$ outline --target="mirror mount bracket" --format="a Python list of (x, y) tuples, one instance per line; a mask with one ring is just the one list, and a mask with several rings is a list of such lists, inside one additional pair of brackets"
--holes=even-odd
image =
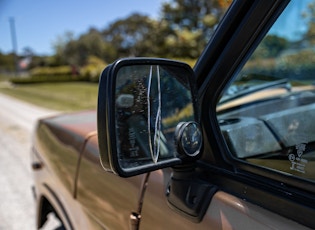
[(200, 179), (197, 172), (195, 170), (195, 166), (191, 164), (184, 165), (173, 167), (173, 173), (168, 184), (166, 194), (169, 206), (175, 211), (189, 219), (194, 222), (199, 223), (202, 219), (207, 210), (213, 196), (218, 190), (217, 186), (208, 183)]

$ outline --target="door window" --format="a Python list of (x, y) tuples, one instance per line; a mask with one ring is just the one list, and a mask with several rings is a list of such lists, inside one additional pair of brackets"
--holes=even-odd
[(294, 175), (307, 180), (315, 180), (315, 1), (304, 0), (302, 1), (292, 1), (275, 23), (242, 69), (223, 93), (221, 98), (217, 105), (217, 118), (223, 136), (230, 152), (233, 157), (249, 163), (288, 175)]

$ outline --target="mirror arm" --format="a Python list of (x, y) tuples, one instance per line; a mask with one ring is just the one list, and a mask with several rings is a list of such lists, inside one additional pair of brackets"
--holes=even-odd
[(133, 230), (138, 230), (140, 225), (141, 220), (141, 216), (144, 199), (145, 193), (147, 188), (150, 175), (150, 173), (146, 173), (143, 179), (140, 192), (137, 211), (131, 213), (130, 216), (130, 229)]
[(175, 211), (184, 216), (197, 223), (201, 221), (208, 208), (208, 207), (213, 196), (218, 190), (217, 186), (208, 183), (200, 179), (197, 172), (195, 171), (195, 167), (193, 164), (177, 166), (173, 168), (173, 173), (168, 184), (166, 194), (168, 201), (168, 205)]

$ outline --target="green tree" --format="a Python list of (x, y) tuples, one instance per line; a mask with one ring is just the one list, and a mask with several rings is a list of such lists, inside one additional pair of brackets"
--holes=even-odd
[(197, 58), (203, 49), (216, 24), (225, 11), (231, 0), (172, 0), (162, 5), (161, 16), (159, 20), (154, 20), (145, 15), (135, 13), (125, 18), (117, 20), (112, 23), (101, 31), (92, 28), (88, 32), (81, 35), (78, 39), (74, 39), (72, 34), (68, 32), (63, 36), (58, 38), (54, 44), (55, 54), (52, 61), (57, 65), (64, 65), (85, 66), (88, 61), (88, 57), (92, 56), (110, 63), (116, 59), (122, 57), (151, 56), (183, 59), (188, 58), (193, 60)]
[(66, 64), (74, 66), (84, 66), (87, 62), (89, 56), (94, 56), (103, 59), (106, 55), (107, 52), (109, 52), (110, 48), (108, 45), (107, 47), (104, 41), (101, 34), (97, 29), (91, 28), (87, 33), (83, 34), (76, 40), (70, 40), (65, 46), (63, 50), (63, 56), (66, 60)]
[(196, 30), (201, 30), (205, 32), (212, 28), (217, 22), (220, 17), (221, 17), (225, 10), (222, 6), (221, 1), (215, 0), (173, 0), (163, 4), (162, 9), (162, 14), (163, 18), (169, 22), (172, 27), (181, 29), (186, 28), (191, 31)]
[(14, 54), (13, 53), (5, 54), (4, 54), (0, 52), (0, 72), (11, 72), (15, 70)]
[(141, 56), (149, 55), (153, 53), (151, 49), (153, 49), (154, 44), (151, 43), (152, 39), (152, 34), (154, 34), (155, 24), (156, 22), (147, 16), (136, 13), (122, 19), (118, 20), (108, 26), (102, 33), (105, 43), (109, 44), (116, 50), (116, 54), (111, 58), (116, 59), (120, 57)]
[(197, 58), (205, 46), (213, 32), (215, 26), (226, 10), (231, 1), (223, 0), (172, 0), (172, 1), (164, 3), (162, 7), (162, 18), (167, 22), (169, 26), (174, 32), (167, 37), (167, 47), (178, 57), (184, 57)]
[(32, 57), (32, 60), (30, 64), (29, 69), (35, 68), (36, 67), (51, 66), (55, 66), (59, 65), (55, 63), (55, 59), (54, 56), (39, 56), (34, 54)]
[(315, 1), (314, 1), (310, 3), (309, 4), (307, 8), (306, 12), (304, 12), (303, 16), (308, 22), (308, 28), (306, 33), (305, 34), (303, 39), (307, 40), (311, 45), (314, 45), (315, 43)]
[(282, 37), (280, 37), (276, 35), (269, 35), (264, 38), (264, 39), (253, 55), (253, 58), (268, 58), (277, 57), (281, 52), (287, 48), (289, 44), (288, 40)]
[(99, 58), (94, 56), (89, 56), (87, 60), (87, 62), (85, 66), (80, 69), (80, 76), (84, 77), (85, 78), (90, 80), (88, 81), (97, 82), (99, 81), (99, 77), (102, 71), (105, 67), (108, 64)]
[(64, 54), (66, 47), (70, 42), (74, 40), (74, 35), (72, 32), (68, 31), (62, 35), (58, 36), (52, 45), (54, 50), (54, 54), (51, 61), (53, 66), (63, 65), (67, 64), (67, 59)]

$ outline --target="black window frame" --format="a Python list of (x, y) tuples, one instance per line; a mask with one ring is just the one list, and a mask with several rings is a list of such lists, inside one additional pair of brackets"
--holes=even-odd
[(235, 0), (223, 20), (219, 25), (216, 32), (198, 61), (194, 69), (197, 77), (197, 82), (199, 90), (199, 94), (202, 122), (205, 139), (205, 148), (202, 159), (199, 163), (199, 167), (209, 182), (218, 185), (221, 190), (226, 191), (288, 218), (311, 227), (315, 227), (315, 221), (312, 217), (315, 213), (315, 200), (314, 196), (315, 190), (315, 184), (295, 177), (286, 176), (277, 172), (254, 165), (233, 157), (225, 143), (217, 120), (216, 111), (217, 102), (225, 88), (233, 79), (241, 69), (289, 2), (288, 0), (258, 1), (239, 1)]

